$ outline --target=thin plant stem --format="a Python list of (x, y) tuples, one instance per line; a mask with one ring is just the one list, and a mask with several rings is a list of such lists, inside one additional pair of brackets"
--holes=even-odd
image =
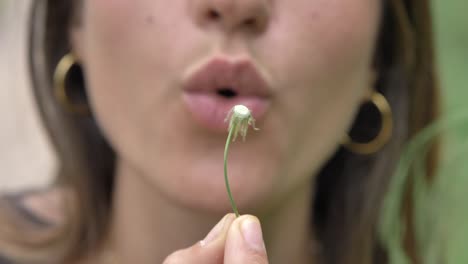
[(235, 124), (230, 128), (229, 132), (225, 146), (224, 155), (224, 172), (225, 184), (232, 208), (237, 218), (238, 216), (239, 218), (239, 213), (231, 192), (227, 173), (227, 163), (228, 151), (233, 133), (237, 124)]

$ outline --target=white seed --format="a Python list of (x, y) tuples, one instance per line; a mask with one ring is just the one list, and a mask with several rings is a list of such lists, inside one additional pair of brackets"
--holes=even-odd
[(250, 111), (246, 106), (242, 105), (236, 105), (233, 110), (234, 114), (238, 116), (238, 117), (243, 119), (246, 118), (250, 117), (251, 115)]

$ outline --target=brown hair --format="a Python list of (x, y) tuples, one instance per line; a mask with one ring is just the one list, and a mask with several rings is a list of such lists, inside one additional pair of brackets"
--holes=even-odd
[[(322, 248), (321, 257), (324, 263), (385, 263), (385, 251), (380, 247), (376, 232), (376, 226), (381, 204), (404, 143), (436, 117), (438, 109), (438, 91), (434, 67), (432, 31), (429, 0), (383, 0), (382, 17), (374, 64), (378, 74), (376, 89), (387, 98), (394, 112), (394, 131), (391, 141), (376, 154), (363, 156), (351, 153), (341, 148), (325, 165), (317, 179), (317, 190), (314, 198), (312, 222)], [(25, 254), (50, 262), (67, 262), (85, 255), (100, 245), (106, 233), (112, 198), (115, 154), (100, 131), (98, 125), (92, 116), (75, 115), (66, 111), (53, 97), (52, 74), (59, 60), (70, 50), (69, 35), (70, 27), (77, 21), (74, 16), (77, 1), (47, 0), (35, 0), (33, 4), (30, 21), (30, 66), (35, 96), (45, 125), (58, 155), (60, 167), (56, 184), (67, 186), (73, 197), (67, 201), (68, 215), (64, 225), (32, 240), (31, 234), (22, 234), (22, 229), (16, 230), (24, 240), (17, 238), (16, 244), (28, 249)], [(410, 227), (406, 239), (406, 248), (416, 263), (417, 257)], [(79, 87), (85, 96), (86, 92), (79, 71), (69, 84)], [(356, 128), (368, 115), (362, 112), (355, 121)], [(411, 209), (401, 213), (411, 226)], [(6, 235), (1, 230), (4, 214), (0, 218), (0, 243)], [(44, 252), (44, 254), (34, 254), (30, 252)]]

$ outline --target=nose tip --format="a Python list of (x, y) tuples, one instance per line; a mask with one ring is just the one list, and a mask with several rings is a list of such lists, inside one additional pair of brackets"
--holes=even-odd
[(270, 14), (269, 9), (268, 0), (200, 0), (196, 17), (198, 24), (204, 27), (210, 27), (214, 26), (229, 32), (239, 30), (263, 31), (267, 26)]

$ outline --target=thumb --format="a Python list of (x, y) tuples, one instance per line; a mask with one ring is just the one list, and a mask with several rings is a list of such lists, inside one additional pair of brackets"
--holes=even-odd
[(224, 264), (249, 264), (253, 263), (258, 264), (267, 264), (268, 260), (261, 229), (260, 221), (255, 216), (246, 215), (238, 217), (231, 225), (227, 235), (224, 256)]

